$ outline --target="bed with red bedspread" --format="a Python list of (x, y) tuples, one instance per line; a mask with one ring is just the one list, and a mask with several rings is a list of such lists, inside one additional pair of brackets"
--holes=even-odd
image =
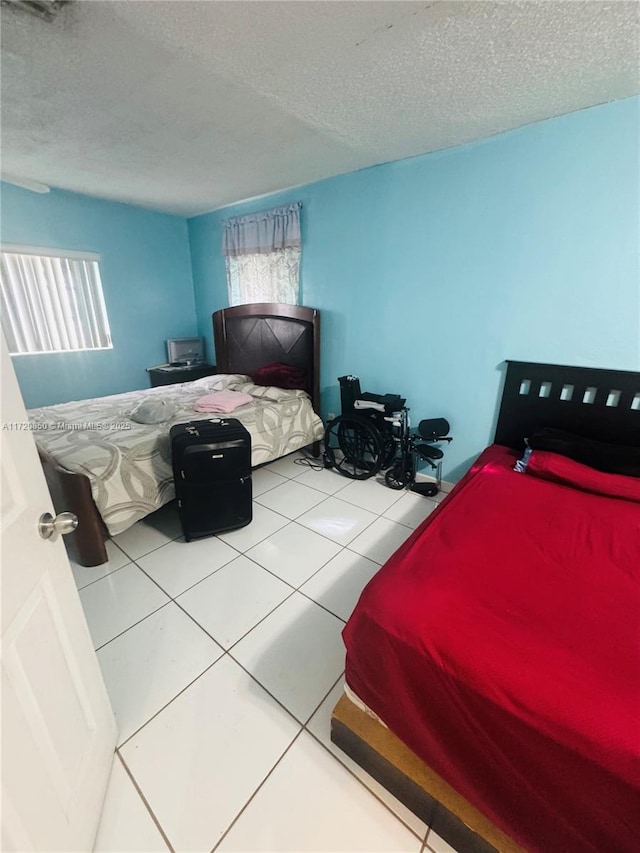
[[(411, 536), (367, 586), (343, 634), (347, 649), (346, 680), (349, 687), (411, 750), (525, 849), (542, 853), (620, 853), (640, 850), (640, 504), (632, 494), (615, 498), (616, 483), (600, 488), (562, 471), (517, 473), (512, 469), (520, 453), (495, 444), (487, 449), (439, 508)], [(538, 469), (545, 467), (543, 454), (535, 454)]]

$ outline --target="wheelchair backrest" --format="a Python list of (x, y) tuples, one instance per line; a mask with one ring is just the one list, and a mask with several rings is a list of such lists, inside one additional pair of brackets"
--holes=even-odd
[(350, 375), (339, 377), (341, 400), (341, 411), (343, 415), (353, 413), (355, 400), (359, 398), (361, 394), (360, 382), (357, 377)]
[[(387, 415), (402, 409), (407, 400), (396, 394), (375, 394), (361, 391), (359, 378), (352, 375), (347, 375), (339, 378), (341, 397), (341, 411), (342, 415), (352, 414), (356, 411), (361, 414), (366, 414), (369, 410), (373, 411), (382, 412)], [(372, 404), (367, 407), (367, 403)], [(359, 405), (355, 404), (357, 400)]]

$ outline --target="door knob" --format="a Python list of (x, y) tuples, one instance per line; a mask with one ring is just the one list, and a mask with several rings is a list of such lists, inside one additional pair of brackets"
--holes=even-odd
[(74, 531), (78, 526), (78, 519), (76, 515), (70, 512), (65, 512), (59, 513), (55, 518), (48, 512), (41, 515), (38, 524), (38, 529), (40, 536), (44, 539), (48, 539), (55, 540), (58, 535), (65, 535)]

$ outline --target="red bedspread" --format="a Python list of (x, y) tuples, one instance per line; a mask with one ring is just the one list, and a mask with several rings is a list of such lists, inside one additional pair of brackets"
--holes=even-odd
[(597, 495), (511, 471), (517, 455), (504, 447), (489, 447), (440, 508), (402, 546), (367, 586), (343, 634), (347, 650), (346, 680), (351, 688), (415, 753), (524, 848), (542, 853), (619, 853), (640, 851), (640, 504)]

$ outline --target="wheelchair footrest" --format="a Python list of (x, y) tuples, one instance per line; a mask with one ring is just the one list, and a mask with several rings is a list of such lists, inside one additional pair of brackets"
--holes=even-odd
[(438, 486), (433, 483), (417, 482), (410, 485), (410, 490), (426, 497), (433, 497), (437, 495), (439, 491)]

